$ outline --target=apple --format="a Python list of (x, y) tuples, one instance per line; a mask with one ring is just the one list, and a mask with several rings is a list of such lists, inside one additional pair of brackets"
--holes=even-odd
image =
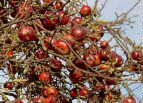
[(20, 40), (27, 42), (32, 41), (37, 41), (38, 39), (37, 33), (36, 32), (32, 26), (22, 26), (19, 32), (19, 36)]

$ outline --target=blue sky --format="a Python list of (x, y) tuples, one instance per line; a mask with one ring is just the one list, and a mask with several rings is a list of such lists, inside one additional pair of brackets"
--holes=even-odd
[[(125, 26), (124, 28), (126, 29), (125, 31), (126, 36), (128, 36), (134, 40), (139, 44), (142, 40), (143, 42), (143, 24), (142, 26), (143, 22), (143, 0), (130, 14), (129, 16), (138, 15), (138, 17), (134, 18), (133, 17), (133, 21), (137, 22), (133, 25), (134, 27), (135, 28), (131, 29)], [(135, 4), (137, 0), (108, 0), (107, 3), (107, 4), (102, 13), (103, 14), (102, 18), (105, 20), (114, 20), (115, 18), (115, 14), (113, 13), (117, 12), (119, 14), (124, 12), (128, 10)], [(93, 6), (95, 1), (96, 0), (86, 0), (88, 1), (90, 6)], [(106, 0), (99, 0), (100, 2), (101, 3), (102, 3)]]

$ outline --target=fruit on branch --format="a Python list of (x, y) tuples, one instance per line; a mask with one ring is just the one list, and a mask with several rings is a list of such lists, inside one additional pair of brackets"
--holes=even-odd
[(87, 32), (85, 28), (81, 26), (76, 27), (72, 28), (71, 34), (74, 38), (76, 40), (80, 40), (84, 39), (87, 35)]
[(97, 92), (99, 92), (103, 90), (105, 90), (105, 85), (99, 82), (98, 81), (94, 87), (94, 90)]
[(95, 30), (91, 33), (90, 38), (92, 40), (97, 42), (97, 41), (101, 40), (101, 39), (104, 35), (104, 30), (105, 32), (104, 26), (101, 26), (99, 25), (94, 27)]
[(131, 55), (134, 60), (140, 60), (142, 56), (142, 52), (140, 51), (133, 51)]
[(51, 95), (45, 98), (43, 98), (42, 103), (57, 103), (57, 98), (55, 96)]
[(131, 54), (132, 58), (138, 62), (139, 64), (143, 65), (143, 50), (136, 50), (135, 52), (134, 50)]
[(124, 98), (123, 103), (137, 103), (134, 97), (133, 96), (129, 96), (129, 97)]
[(91, 15), (91, 7), (87, 5), (85, 5), (81, 8), (80, 13), (82, 16), (87, 16)]
[(56, 13), (56, 15), (60, 18), (64, 17), (62, 16), (67, 16), (68, 15), (68, 11), (67, 10), (63, 10)]
[[(110, 92), (105, 95), (105, 97), (107, 101), (107, 102), (111, 103), (109, 102), (113, 103), (117, 102), (117, 98), (119, 103), (119, 99), (120, 99), (117, 94), (119, 94), (119, 91), (115, 90), (111, 90)], [(105, 100), (105, 102), (106, 102), (106, 101)]]
[(101, 56), (100, 54), (95, 54), (93, 55), (95, 62), (94, 61), (96, 67), (98, 65), (101, 64), (102, 61)]
[(99, 68), (102, 70), (110, 70), (112, 68), (111, 65), (107, 64), (103, 64), (99, 65)]
[(36, 50), (36, 55), (38, 59), (42, 59), (47, 57), (47, 55), (45, 51), (41, 49), (40, 50)]
[(82, 78), (84, 75), (84, 73), (78, 70), (73, 71), (75, 72), (71, 72), (70, 77), (71, 81), (74, 83), (82, 82), (83, 80), (83, 78)]
[(57, 19), (53, 19), (53, 20), (48, 18), (44, 20), (43, 23), (45, 28), (50, 30), (54, 30), (56, 26)]
[(92, 54), (101, 53), (99, 51), (101, 50), (97, 48), (99, 47), (95, 46), (91, 46), (87, 51), (87, 54)]
[(46, 37), (44, 40), (44, 45), (47, 49), (50, 48), (51, 48), (51, 46), (56, 40), (56, 38), (54, 37)]
[(83, 23), (84, 21), (82, 17), (75, 17), (71, 20), (73, 21), (71, 22), (73, 27), (79, 25)]
[(102, 41), (100, 44), (100, 47), (104, 49), (108, 47), (109, 47), (109, 41), (105, 40), (106, 41)]
[(15, 52), (12, 50), (7, 53), (9, 57), (10, 57), (14, 56)]
[(59, 71), (60, 70), (61, 70), (63, 65), (62, 64), (60, 60), (54, 59), (51, 61), (51, 67), (54, 69)]
[(54, 42), (52, 46), (53, 46), (58, 53), (63, 54), (68, 54), (70, 51), (70, 49), (66, 42), (62, 40), (58, 40)]
[(89, 66), (93, 67), (98, 65), (101, 64), (102, 59), (101, 61), (101, 55), (99, 54), (87, 54), (89, 55), (85, 55), (84, 58), (84, 59)]
[(14, 103), (25, 103), (21, 100), (19, 100)]
[(49, 73), (47, 72), (42, 72), (41, 74), (40, 72), (39, 79), (40, 80), (44, 82), (48, 82), (47, 83), (51, 81), (51, 77)]
[(42, 21), (45, 28), (50, 30), (54, 30), (56, 27), (58, 23), (58, 17), (59, 16), (55, 15), (55, 13), (51, 11), (47, 11), (45, 14), (45, 15), (47, 18), (43, 20)]
[(78, 94), (77, 88), (75, 88), (71, 90), (70, 93), (73, 98), (75, 98), (79, 95)]
[(118, 57), (117, 55), (115, 67), (116, 65), (118, 67), (123, 65), (123, 58), (119, 55)]
[(69, 23), (70, 19), (70, 17), (68, 16), (63, 16), (60, 21), (60, 24), (65, 25)]
[(68, 24), (70, 20), (70, 16), (68, 16), (68, 12), (66, 11), (60, 11), (56, 14), (58, 15), (59, 24), (64, 25)]
[[(0, 14), (6, 14), (5, 18), (9, 22), (3, 22), (4, 19), (0, 17), (0, 22), (2, 34), (0, 43), (0, 47), (5, 48), (4, 56), (2, 52), (0, 52), (0, 67), (5, 66), (8, 68), (8, 72), (10, 79), (10, 83), (5, 85), (6, 88), (15, 92), (20, 88), (22, 91), (18, 91), (20, 95), (15, 98), (18, 102), (19, 98), (25, 96), (26, 102), (41, 103), (71, 103), (73, 99), (78, 98), (85, 100), (90, 103), (90, 99), (92, 103), (99, 102), (104, 102), (108, 98), (110, 103), (114, 99), (113, 103), (117, 102), (121, 98), (121, 93), (117, 93), (118, 86), (122, 81), (122, 72), (127, 71), (128, 67), (130, 69), (129, 73), (130, 72), (140, 73), (138, 68), (143, 66), (138, 63), (143, 64), (143, 60), (142, 59), (143, 53), (139, 52), (139, 53), (135, 51), (142, 51), (138, 50), (133, 51), (131, 55), (135, 62), (130, 62), (126, 61), (127, 65), (123, 65), (124, 62), (122, 56), (113, 51), (109, 44), (109, 41), (106, 40), (102, 41), (103, 36), (111, 29), (116, 32), (116, 28), (113, 24), (117, 23), (110, 22), (94, 18), (92, 17), (97, 14), (96, 10), (92, 12), (92, 10), (89, 5), (84, 5), (79, 0), (75, 0), (78, 2), (74, 2), (71, 0), (42, 0), (43, 2), (41, 4), (41, 0), (31, 0), (27, 1), (15, 0), (9, 0), (5, 3), (9, 2), (8, 7), (4, 7), (0, 8)], [(15, 36), (9, 34), (17, 34), (17, 30), (19, 27), (19, 31), (18, 35), (20, 40), (26, 42), (35, 41), (37, 42), (26, 43), (22, 43), (16, 42), (16, 38), (12, 41)], [(25, 56), (24, 60), (17, 61), (17, 56), (13, 56), (13, 51), (18, 55), (22, 52), (21, 57)], [(16, 25), (13, 29), (13, 23), (16, 19)], [(26, 92), (29, 94), (27, 95), (23, 95), (23, 90)], [(10, 38), (11, 42), (8, 42), (7, 36)], [(69, 86), (75, 88), (70, 90)], [(5, 55), (8, 55), (5, 62)], [(83, 7), (75, 6), (79, 4)], [(37, 34), (41, 34), (42, 38), (40, 40), (40, 35)], [(81, 8), (79, 12), (75, 11)], [(105, 28), (112, 26), (111, 28), (107, 29)], [(10, 10), (6, 11), (10, 6)], [(15, 27), (16, 31), (12, 31)], [(88, 85), (88, 88), (83, 86)], [(118, 38), (122, 41), (121, 37)], [(27, 22), (25, 24), (23, 20)], [(9, 29), (7, 32), (7, 27)], [(8, 35), (3, 35), (6, 33)], [(15, 85), (15, 80), (17, 81)], [(12, 46), (9, 45), (12, 43)], [(100, 9), (98, 12), (100, 13)], [(11, 82), (14, 84), (10, 84)]]
[(75, 40), (74, 37), (70, 34), (66, 34), (66, 36), (65, 34), (63, 38), (66, 40), (67, 40), (67, 41), (71, 47), (74, 47), (76, 43), (75, 44)]
[(97, 42), (97, 41), (101, 40), (101, 39), (104, 35), (103, 31), (102, 33), (92, 32), (91, 36), (90, 34), (90, 39)]
[(59, 94), (58, 90), (54, 87), (49, 87), (43, 91), (43, 95), (46, 96), (51, 96), (49, 95), (57, 96)]
[(36, 97), (38, 98), (33, 98), (32, 101), (32, 103), (42, 103), (42, 98), (40, 98)]
[(42, 0), (47, 3), (51, 3), (55, 0)]
[(31, 71), (27, 76), (29, 80), (29, 82), (36, 81), (38, 80), (38, 76), (35, 71), (36, 71), (35, 68), (31, 68)]
[(76, 69), (72, 75), (72, 78), (79, 79), (83, 76), (83, 73), (81, 71), (77, 70)]
[(88, 97), (89, 93), (89, 91), (87, 87), (83, 87), (80, 91), (80, 93), (79, 91), (80, 96), (84, 97)]
[(82, 69), (86, 69), (84, 68), (86, 67), (83, 60), (82, 59), (78, 59), (76, 58), (73, 62), (76, 66)]
[(62, 10), (64, 8), (64, 4), (61, 2), (56, 2), (54, 6), (55, 9), (58, 10)]
[(109, 60), (110, 58), (110, 52), (112, 52), (108, 49), (102, 49), (101, 48), (100, 53), (102, 60)]
[(30, 41), (37, 41), (38, 39), (37, 33), (36, 32), (32, 26), (25, 26), (21, 27), (21, 28), (19, 32), (19, 36), (20, 40), (27, 42)]
[(13, 82), (9, 82), (5, 84), (4, 87), (9, 89), (13, 89), (14, 85), (14, 83)]
[(106, 84), (109, 85), (116, 85), (117, 83), (117, 81), (113, 79), (106, 79)]
[(122, 65), (123, 64), (123, 60), (121, 56), (116, 53), (117, 52), (112, 51), (110, 56), (112, 56), (110, 58), (111, 62), (112, 62), (116, 65), (114, 66), (118, 66), (117, 67)]

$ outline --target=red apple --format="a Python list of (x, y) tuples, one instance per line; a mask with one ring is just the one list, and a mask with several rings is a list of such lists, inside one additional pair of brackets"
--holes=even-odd
[(72, 26), (75, 26), (83, 23), (83, 18), (79, 17), (75, 17), (73, 18), (71, 24), (72, 22)]
[(58, 94), (58, 90), (54, 87), (49, 87), (43, 91), (43, 95), (45, 96), (54, 95), (52, 96), (57, 96)]
[(98, 65), (101, 64), (101, 58), (100, 54), (87, 54), (89, 55), (85, 55), (84, 58), (84, 59), (89, 66), (93, 67)]
[(43, 101), (42, 103), (57, 103), (57, 98), (55, 96), (51, 95), (52, 96), (49, 96), (45, 98), (43, 98), (42, 102)]
[(113, 79), (107, 79), (106, 82), (108, 85), (116, 85), (118, 83)]
[(32, 101), (34, 103), (42, 103), (42, 98), (40, 98), (36, 97), (38, 98), (33, 98)]
[(123, 62), (123, 60), (121, 56), (119, 55), (118, 57), (117, 55), (115, 67), (116, 66), (119, 67), (117, 66), (122, 66)]
[(104, 33), (102, 31), (101, 33), (95, 32), (91, 32), (93, 33), (89, 36), (92, 41), (96, 41), (96, 42), (100, 40), (101, 40), (101, 39), (104, 35)]
[(51, 61), (51, 65), (53, 69), (57, 70), (61, 70), (63, 65), (62, 66), (62, 62), (56, 59), (54, 59)]
[(32, 26), (24, 26), (20, 29), (19, 36), (20, 40), (28, 42), (29, 41), (37, 41), (38, 39), (37, 33), (36, 32), (33, 28)]
[(71, 34), (67, 34), (66, 36), (65, 34), (63, 38), (68, 41), (69, 45), (71, 45), (73, 48), (75, 46), (75, 42), (74, 38)]
[(80, 13), (82, 16), (87, 16), (91, 15), (91, 7), (87, 6), (89, 5), (85, 5), (81, 8)]
[(59, 22), (61, 25), (65, 25), (69, 23), (70, 19), (70, 16), (68, 16), (68, 12), (66, 11), (59, 11), (57, 14), (57, 15), (59, 18)]
[(54, 30), (56, 27), (58, 23), (58, 16), (56, 16), (54, 12), (48, 11), (45, 13), (46, 19), (42, 20), (42, 22), (45, 28), (49, 30)]
[(61, 2), (56, 2), (56, 4), (54, 6), (55, 9), (58, 10), (62, 10), (64, 6), (65, 5)]
[(80, 91), (79, 95), (80, 93), (80, 96), (88, 97), (89, 93), (89, 91), (87, 87), (83, 87)]
[(84, 81), (83, 80), (82, 78), (84, 74), (82, 74), (84, 73), (78, 70), (76, 70), (70, 74), (70, 78), (73, 83), (76, 83)]
[(110, 58), (110, 50), (106, 49), (101, 49), (100, 52), (101, 58), (104, 60), (109, 60)]
[(68, 54), (70, 52), (70, 48), (69, 47), (66, 43), (65, 41), (61, 40), (56, 40), (58, 41), (54, 42), (52, 46), (53, 46), (58, 53), (63, 54)]
[(7, 53), (9, 57), (10, 57), (14, 56), (15, 52), (12, 50)]
[(129, 97), (124, 98), (123, 103), (137, 103), (134, 97), (133, 96), (129, 96)]
[(115, 67), (116, 65), (117, 67), (122, 65), (123, 64), (123, 60), (121, 56), (115, 52), (113, 50), (110, 55), (111, 57), (110, 58), (111, 62), (114, 62), (115, 63)]
[(87, 32), (85, 28), (83, 27), (77, 26), (79, 27), (76, 27), (72, 28), (71, 34), (74, 38), (76, 40), (80, 40), (85, 38), (87, 34)]
[(14, 83), (10, 82), (8, 83), (7, 84), (6, 82), (5, 87), (9, 89), (13, 89), (14, 85)]
[(143, 55), (141, 51), (140, 50), (138, 51), (133, 51), (131, 55), (134, 60), (140, 60), (141, 58), (142, 56), (143, 58)]
[(42, 59), (47, 57), (47, 55), (45, 51), (40, 49), (41, 50), (36, 50), (36, 55), (38, 59)]
[(55, 0), (42, 0), (47, 3), (51, 3)]
[(60, 22), (60, 24), (65, 25), (69, 23), (70, 19), (70, 17), (68, 16), (63, 16)]
[(94, 90), (98, 92), (102, 91), (100, 90), (105, 90), (105, 85), (99, 82), (98, 81), (94, 87)]
[(51, 77), (49, 73), (47, 72), (42, 72), (41, 74), (40, 72), (39, 79), (40, 80), (44, 82), (50, 82), (51, 81)]
[(82, 69), (85, 69), (86, 67), (83, 60), (81, 59), (77, 59), (77, 58), (73, 61), (76, 66)]
[(70, 93), (73, 98), (77, 97), (78, 96), (78, 92), (76, 88), (75, 88), (71, 90)]
[(108, 47), (109, 45), (109, 41), (105, 40), (106, 41), (103, 41), (100, 43), (100, 47), (104, 49)]
[(25, 103), (21, 100), (19, 100), (14, 103)]
[(48, 49), (50, 49), (52, 44), (56, 41), (56, 38), (54, 37), (48, 37), (44, 39), (44, 46)]

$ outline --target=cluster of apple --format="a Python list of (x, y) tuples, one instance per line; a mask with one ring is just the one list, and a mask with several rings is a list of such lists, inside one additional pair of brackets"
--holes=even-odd
[[(8, 4), (11, 11), (8, 16), (4, 16), (1, 24), (8, 24), (12, 22), (7, 21), (10, 15), (13, 18), (12, 23), (16, 25), (13, 29), (10, 25), (10, 31), (7, 32), (14, 33), (16, 34), (12, 34), (7, 38), (5, 38), (5, 42), (3, 45), (4, 48), (2, 54), (7, 55), (7, 59), (8, 61), (7, 66), (10, 78), (10, 80), (3, 86), (9, 90), (13, 90), (17, 93), (15, 103), (24, 103), (23, 97), (25, 96), (28, 101), (32, 103), (70, 103), (74, 99), (80, 99), (88, 101), (90, 103), (97, 103), (95, 102), (103, 103), (105, 102), (114, 103), (121, 100), (121, 93), (119, 88), (117, 88), (122, 81), (121, 77), (123, 72), (128, 70), (124, 70), (126, 66), (124, 63), (123, 57), (114, 51), (110, 45), (110, 40), (102, 40), (107, 31), (106, 26), (96, 23), (96, 17), (95, 13), (90, 6), (82, 4), (80, 10), (75, 13), (67, 9), (72, 6), (72, 1), (56, 0), (44, 0), (42, 5), (40, 0), (27, 0), (23, 1), (19, 0), (7, 0)], [(142, 51), (134, 51), (131, 55), (133, 59), (142, 65), (143, 63), (142, 61), (143, 53)], [(135, 97), (131, 96), (124, 99), (122, 103), (136, 103)], [(17, 54), (22, 52), (25, 57), (24, 59), (18, 58), (17, 60)], [(15, 42), (14, 46), (7, 46), (11, 43)], [(0, 8), (0, 11), (6, 9)], [(8, 49), (8, 51), (4, 50), (4, 49)], [(19, 96), (20, 93), (22, 96)], [(133, 66), (137, 67), (136, 65)]]

